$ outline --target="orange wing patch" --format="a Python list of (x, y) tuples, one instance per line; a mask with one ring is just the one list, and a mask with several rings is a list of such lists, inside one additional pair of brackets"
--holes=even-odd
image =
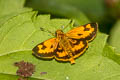
[(33, 55), (34, 55), (41, 58), (50, 58), (50, 59), (54, 57), (54, 54), (56, 51), (57, 46), (58, 42), (57, 43), (56, 38), (52, 38), (50, 39), (45, 41), (39, 44), (35, 47), (33, 49)]
[(95, 23), (89, 23), (91, 24), (82, 25), (84, 26), (77, 27), (71, 30), (67, 33), (66, 34), (69, 38), (80, 39), (88, 40), (89, 41), (93, 40), (96, 35), (97, 31), (97, 27), (99, 26)]
[(67, 53), (63, 48), (58, 46), (60, 48), (57, 48), (57, 50), (55, 54), (55, 59), (59, 61), (69, 61), (68, 51)]
[[(65, 50), (62, 46), (58, 45), (57, 51), (56, 51), (55, 55), (55, 59), (58, 61), (70, 61), (72, 65), (73, 64), (75, 63), (73, 56), (71, 56), (72, 55), (72, 52), (71, 55), (70, 54), (69, 52)], [(68, 45), (68, 47), (69, 47), (69, 46)]]
[(75, 63), (74, 59), (78, 57), (85, 52), (88, 47), (88, 42), (92, 41), (95, 37), (97, 32), (98, 27), (97, 23), (91, 23), (89, 24), (88, 24), (81, 26), (75, 28), (71, 30), (65, 34), (62, 30), (57, 30), (56, 33), (56, 38), (52, 38), (43, 42), (39, 44), (35, 47), (33, 49), (33, 54), (37, 57), (41, 58), (48, 59), (54, 58), (59, 61), (67, 61), (71, 62), (71, 64)]

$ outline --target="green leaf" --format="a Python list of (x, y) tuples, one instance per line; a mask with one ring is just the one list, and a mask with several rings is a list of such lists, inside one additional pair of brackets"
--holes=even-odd
[[(44, 28), (49, 30), (53, 32), (54, 31), (61, 28), (61, 26), (64, 26), (68, 24), (70, 20), (66, 19), (50, 19), (50, 15), (40, 15), (36, 17), (36, 12), (28, 12), (26, 13), (20, 14), (17, 16), (12, 18), (5, 23), (3, 25), (0, 29), (0, 78), (8, 77), (13, 76), (13, 77), (17, 78), (16, 73), (17, 67), (16, 67), (13, 65), (14, 63), (22, 60), (30, 62), (36, 65), (36, 71), (34, 74), (31, 78), (38, 79), (57, 80), (75, 80), (79, 79), (84, 80), (107, 80), (111, 79), (112, 80), (119, 79), (120, 71), (120, 66), (113, 60), (104, 56), (103, 57), (104, 51), (102, 50), (106, 50), (104, 47), (106, 43), (107, 35), (103, 34), (99, 32), (98, 33), (95, 39), (95, 40), (90, 43), (89, 42), (89, 47), (87, 51), (81, 56), (77, 59), (75, 60), (76, 62), (76, 64), (72, 65), (69, 63), (57, 62), (57, 61), (53, 59), (54, 60), (49, 61), (38, 59), (32, 55), (32, 48), (39, 43), (50, 38), (51, 37), (49, 33), (40, 31), (40, 27), (44, 27)], [(47, 72), (47, 74), (41, 75), (40, 76), (40, 72)], [(8, 78), (8, 79), (4, 78), (7, 80), (10, 78)]]
[(0, 0), (0, 26), (9, 19), (21, 13), (30, 11), (33, 9), (29, 8), (24, 8), (24, 6), (25, 0)]
[(114, 48), (115, 46), (115, 51), (118, 53), (120, 53), (120, 36), (119, 38), (120, 34), (120, 20), (117, 21), (117, 22), (111, 30), (110, 35), (111, 35), (109, 40), (109, 44), (113, 46)]
[[(23, 5), (25, 1), (26, 0), (16, 0), (18, 1), (14, 0), (12, 1), (10, 0), (0, 0), (0, 17), (6, 15), (7, 15), (20, 10), (22, 7), (23, 9)], [(8, 12), (8, 10), (9, 10), (9, 11)]]
[[(33, 15), (34, 14), (35, 14), (35, 12), (33, 13), (28, 13), (24, 14), (26, 13), (16, 16), (18, 17), (13, 17), (13, 18), (9, 20), (4, 24), (3, 25), (0, 29), (0, 55), (10, 54), (8, 53), (19, 51), (17, 50), (22, 51), (23, 49), (26, 50), (30, 48), (25, 47), (24, 49), (23, 45), (25, 45), (25, 43), (29, 37), (30, 36), (35, 32), (35, 28), (33, 23), (31, 19)], [(5, 46), (7, 47), (2, 47)]]
[(116, 53), (115, 52), (114, 48), (113, 47), (108, 45), (109, 44), (106, 44), (103, 51), (103, 55), (102, 53), (103, 56), (108, 58), (114, 61), (120, 65), (120, 54)]

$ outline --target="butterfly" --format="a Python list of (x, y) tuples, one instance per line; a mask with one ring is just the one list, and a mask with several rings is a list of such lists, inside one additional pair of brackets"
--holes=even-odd
[(76, 27), (72, 29), (66, 33), (65, 33), (60, 29), (55, 32), (55, 38), (51, 38), (37, 45), (32, 49), (33, 53), (33, 55), (34, 55), (39, 58), (47, 59), (51, 59), (55, 58), (57, 61), (61, 61), (70, 62), (72, 64), (76, 63), (75, 62), (75, 58), (79, 57), (79, 56), (85, 52), (88, 47), (88, 43), (94, 39), (97, 33), (98, 25), (97, 23), (88, 23), (90, 24), (86, 24), (81, 26)]

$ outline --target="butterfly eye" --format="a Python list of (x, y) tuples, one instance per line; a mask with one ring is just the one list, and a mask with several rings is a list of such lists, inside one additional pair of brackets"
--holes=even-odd
[(62, 30), (58, 30), (55, 32), (55, 36), (62, 35), (64, 35)]

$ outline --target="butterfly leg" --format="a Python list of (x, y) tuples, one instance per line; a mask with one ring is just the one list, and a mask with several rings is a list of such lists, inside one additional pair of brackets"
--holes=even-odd
[(75, 62), (73, 55), (71, 51), (69, 51), (69, 54), (68, 54), (70, 58), (69, 60), (71, 64), (74, 64)]
[(74, 58), (71, 57), (70, 59), (70, 63), (73, 64), (75, 64), (75, 62)]

